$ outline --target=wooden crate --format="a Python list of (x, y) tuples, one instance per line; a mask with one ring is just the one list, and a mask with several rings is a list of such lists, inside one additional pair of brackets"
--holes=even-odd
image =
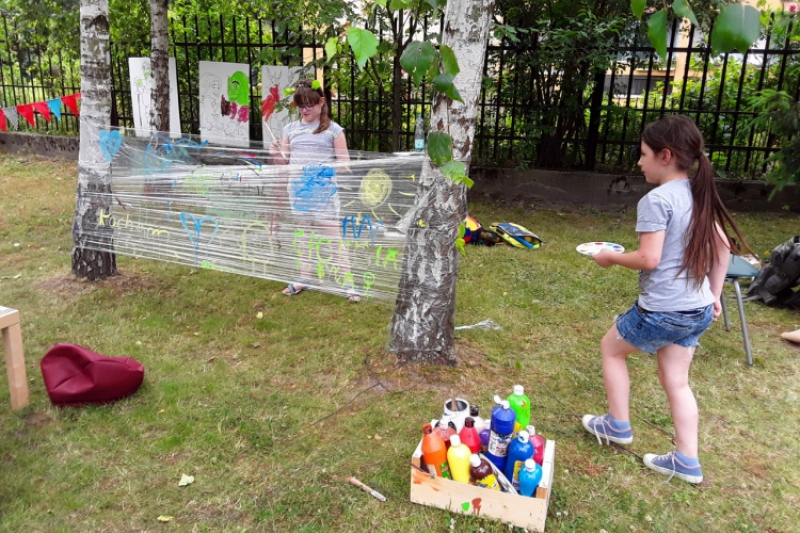
[(497, 520), (532, 531), (544, 532), (547, 512), (552, 491), (554, 472), (555, 442), (547, 439), (545, 446), (542, 481), (533, 498), (505, 493), (454, 481), (440, 477), (434, 477), (421, 470), (421, 440), (412, 457), (410, 496), (412, 502), (448, 510), (462, 514), (478, 516)]

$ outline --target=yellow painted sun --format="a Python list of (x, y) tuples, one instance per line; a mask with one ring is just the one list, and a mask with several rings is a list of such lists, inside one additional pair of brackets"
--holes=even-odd
[(385, 203), (392, 191), (393, 186), (392, 181), (388, 174), (382, 170), (374, 168), (368, 172), (361, 182), (359, 193), (362, 203), (369, 209), (377, 208)]

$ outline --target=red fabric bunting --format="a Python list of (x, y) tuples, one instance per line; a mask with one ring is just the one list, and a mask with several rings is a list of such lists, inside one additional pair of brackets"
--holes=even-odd
[(39, 101), (41, 102), (36, 102), (32, 104), (33, 108), (37, 111), (42, 115), (43, 115), (45, 119), (48, 123), (51, 122), (50, 110), (48, 105), (46, 101)]
[(73, 112), (75, 116), (79, 116), (78, 108), (77, 103), (77, 99), (81, 97), (81, 93), (77, 93), (65, 96), (61, 98), (62, 102)]
[(4, 133), (8, 133), (7, 127), (7, 123), (5, 113), (0, 108), (0, 128)]
[(31, 126), (35, 126), (34, 113), (34, 109), (33, 104), (25, 104), (16, 106), (17, 110), (31, 125)]

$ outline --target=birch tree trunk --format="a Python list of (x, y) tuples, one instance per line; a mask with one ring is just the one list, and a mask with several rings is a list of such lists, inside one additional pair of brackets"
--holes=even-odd
[(80, 9), (81, 89), (82, 98), (81, 111), (78, 181), (73, 229), (72, 271), (78, 276), (92, 280), (103, 279), (116, 274), (116, 258), (112, 250), (113, 230), (109, 225), (98, 226), (99, 214), (101, 210), (106, 213), (110, 212), (111, 196), (110, 165), (101, 152), (98, 131), (109, 128), (111, 109), (111, 76), (108, 7), (108, 0), (81, 0)]
[[(416, 194), (414, 222), (408, 231), (398, 296), (391, 326), (390, 348), (402, 362), (422, 362), (454, 365), (457, 361), (455, 347), (454, 318), (456, 302), (456, 288), (459, 253), (455, 245), (459, 226), (466, 217), (466, 188), (447, 179), (437, 167), (425, 161)], [(495, 0), (451, 0), (447, 3), (442, 43), (452, 48), (461, 70), (453, 82), (465, 103), (456, 102), (439, 93), (434, 97), (430, 131), (447, 131), (453, 140), (453, 158), (469, 165), (475, 129), (477, 109), (490, 24)]]
[(170, 132), (171, 128), (170, 121), (170, 90), (168, 61), (169, 53), (168, 8), (169, 0), (150, 0), (151, 40), (151, 74), (153, 78), (153, 88), (151, 92), (151, 103), (150, 126), (156, 132)]

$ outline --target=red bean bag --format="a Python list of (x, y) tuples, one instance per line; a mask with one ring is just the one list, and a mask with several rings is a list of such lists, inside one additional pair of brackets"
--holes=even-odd
[(46, 388), (51, 401), (55, 406), (79, 406), (89, 404), (102, 404), (115, 401), (135, 393), (142, 384), (144, 377), (144, 366), (133, 358), (123, 357), (108, 357), (94, 352), (84, 347), (72, 344), (57, 344), (50, 349), (41, 360), (40, 365)]

